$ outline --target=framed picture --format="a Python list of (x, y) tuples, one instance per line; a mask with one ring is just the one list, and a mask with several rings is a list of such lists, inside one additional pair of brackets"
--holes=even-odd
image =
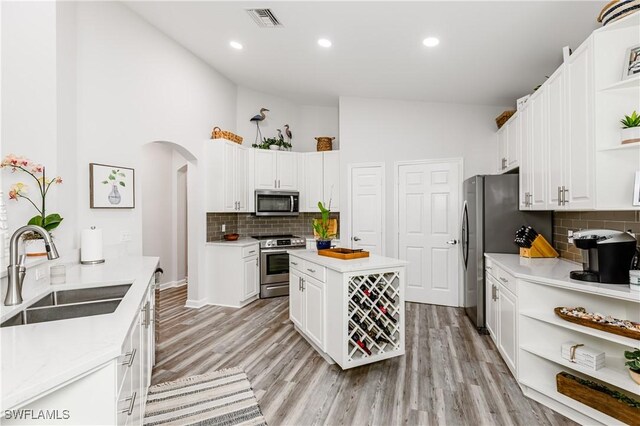
[(633, 196), (633, 205), (636, 206), (640, 206), (640, 171), (635, 172), (635, 182)]
[(130, 209), (135, 208), (135, 171), (131, 168), (93, 163), (90, 163), (90, 208), (119, 209)]
[(623, 80), (633, 77), (640, 74), (640, 43), (627, 49), (625, 56), (625, 60), (623, 70)]

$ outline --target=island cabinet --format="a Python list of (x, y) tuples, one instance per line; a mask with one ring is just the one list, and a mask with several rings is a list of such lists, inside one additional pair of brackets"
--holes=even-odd
[(341, 368), (346, 369), (401, 355), (405, 352), (404, 322), (405, 318), (404, 307), (405, 261), (377, 256), (354, 260), (341, 260), (318, 255), (315, 251), (305, 250), (290, 251), (290, 318), (296, 330), (330, 363), (337, 363)]

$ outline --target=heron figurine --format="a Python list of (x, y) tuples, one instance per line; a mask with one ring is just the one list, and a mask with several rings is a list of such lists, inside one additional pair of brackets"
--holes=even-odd
[(256, 124), (257, 131), (256, 132), (256, 138), (255, 143), (258, 144), (258, 142), (262, 140), (262, 135), (258, 124), (266, 118), (265, 112), (268, 112), (269, 110), (265, 108), (261, 108), (259, 114), (258, 114), (254, 116), (250, 119), (251, 122), (255, 122)]
[(286, 124), (284, 125), (285, 131), (285, 133), (288, 139), (288, 142), (291, 143), (292, 137), (292, 133), (290, 129), (288, 124)]
[(284, 140), (281, 129), (276, 129), (277, 131), (277, 139), (281, 141), (285, 141)]

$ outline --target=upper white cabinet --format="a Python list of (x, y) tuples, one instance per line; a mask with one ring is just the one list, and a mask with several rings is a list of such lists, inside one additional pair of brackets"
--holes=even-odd
[(497, 137), (499, 159), (498, 166), (498, 173), (502, 173), (513, 170), (519, 166), (520, 156), (520, 144), (521, 122), (520, 116), (518, 114), (514, 114), (503, 126), (498, 132)]
[(255, 165), (255, 189), (269, 189), (292, 190), (298, 190), (297, 154), (293, 152), (262, 150), (255, 150), (254, 157)]
[(497, 134), (501, 172), (509, 170), (510, 145), (515, 147), (511, 133), (520, 116), (520, 208), (531, 210), (633, 210), (632, 198), (635, 172), (639, 169), (640, 144), (625, 146), (620, 143), (620, 118), (640, 109), (638, 93), (640, 78), (636, 77), (621, 82), (624, 55), (628, 47), (640, 43), (640, 17), (625, 19), (597, 30), (568, 57), (565, 61), (529, 99), (525, 106), (510, 119)]
[(253, 192), (249, 184), (249, 149), (228, 141), (215, 140), (206, 142), (205, 148), (207, 159), (206, 170), (207, 180), (206, 184), (207, 202), (207, 212), (249, 212), (249, 194)]
[(331, 201), (331, 212), (338, 212), (340, 209), (339, 203), (340, 191), (340, 156), (339, 151), (326, 151), (324, 152), (316, 152), (301, 154), (300, 161), (300, 181), (303, 182), (300, 197), (300, 209), (304, 212), (318, 212), (317, 204), (320, 200), (328, 207)]

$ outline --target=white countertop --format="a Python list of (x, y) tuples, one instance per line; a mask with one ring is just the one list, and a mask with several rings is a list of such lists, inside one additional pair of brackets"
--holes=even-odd
[(76, 377), (110, 361), (119, 356), (126, 336), (137, 314), (150, 280), (158, 264), (158, 257), (136, 257), (110, 259), (102, 265), (67, 265), (66, 276), (67, 284), (55, 285), (39, 285), (39, 293), (33, 293), (20, 305), (13, 307), (2, 307), (2, 321), (37, 300), (48, 291), (133, 283), (114, 313), (110, 314), (0, 328), (1, 356), (1, 391), (0, 406), (2, 410), (11, 408), (35, 398)]
[(594, 283), (570, 279), (568, 274), (572, 271), (581, 270), (583, 265), (558, 258), (523, 258), (516, 254), (502, 254), (486, 253), (485, 256), (517, 278), (538, 283), (571, 289), (640, 303), (640, 292), (631, 291), (629, 285), (618, 285), (614, 284)]
[(258, 244), (258, 240), (248, 237), (244, 237), (234, 241), (227, 241), (223, 240), (217, 241), (206, 242), (206, 245), (211, 246), (229, 246), (244, 247), (253, 245)]
[(343, 260), (325, 256), (318, 255), (316, 250), (292, 250), (288, 252), (290, 256), (297, 257), (342, 273), (349, 272), (354, 272), (364, 270), (391, 268), (401, 266), (405, 266), (409, 263), (403, 260), (375, 255), (371, 254), (369, 258), (365, 258), (350, 260)]

